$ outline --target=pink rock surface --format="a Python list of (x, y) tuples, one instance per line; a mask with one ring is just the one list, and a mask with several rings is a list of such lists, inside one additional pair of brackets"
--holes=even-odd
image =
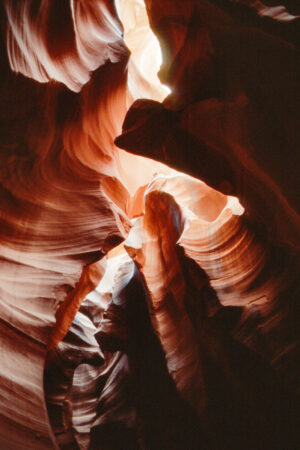
[(296, 57), (297, 8), (289, 2), (283, 5), (248, 1), (188, 0), (181, 2), (165, 0), (90, 1), (5, 0), (1, 6), (0, 168), (0, 324), (0, 448), (12, 450), (62, 448), (99, 449), (220, 449), (297, 448), (297, 411), (299, 403), (299, 176)]

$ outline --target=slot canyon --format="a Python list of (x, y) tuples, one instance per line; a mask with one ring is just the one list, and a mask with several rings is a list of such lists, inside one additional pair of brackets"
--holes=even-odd
[(0, 205), (0, 450), (295, 450), (300, 448), (300, 275), (299, 267), (300, 225), (299, 79), (298, 75), (300, 6), (293, 0), (2, 0), (0, 7)]

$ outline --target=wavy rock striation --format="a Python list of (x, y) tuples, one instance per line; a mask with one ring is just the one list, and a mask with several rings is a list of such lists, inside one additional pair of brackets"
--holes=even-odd
[(266, 449), (299, 448), (298, 436), (299, 422), (299, 191), (297, 133), (296, 27), (300, 20), (292, 3), (203, 0), (145, 0), (112, 1), (5, 0), (1, 6), (1, 81), (0, 188), (1, 202), (0, 225), (1, 266), (0, 275), (0, 447), (13, 450), (63, 448), (100, 449)]

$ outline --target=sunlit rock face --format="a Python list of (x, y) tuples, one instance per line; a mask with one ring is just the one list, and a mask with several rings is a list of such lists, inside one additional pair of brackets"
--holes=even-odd
[(297, 150), (297, 121), (296, 32), (299, 19), (296, 5), (274, 2), (187, 0), (180, 2), (165, 0), (75, 1), (5, 0), (1, 6), (1, 168), (0, 375), (0, 448), (13, 450), (65, 448), (96, 449), (283, 449), (298, 448), (299, 412), (299, 158)]

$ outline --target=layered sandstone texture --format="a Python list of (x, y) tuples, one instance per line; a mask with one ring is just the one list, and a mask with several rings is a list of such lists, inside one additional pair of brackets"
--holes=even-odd
[(0, 132), (0, 448), (6, 450), (78, 449), (123, 450), (222, 450), (299, 449), (299, 366), (299, 249), (300, 245), (298, 120), (299, 90), (297, 74), (299, 7), (291, 0), (234, 0), (17, 0), (3, 0), (0, 9), (1, 37)]

